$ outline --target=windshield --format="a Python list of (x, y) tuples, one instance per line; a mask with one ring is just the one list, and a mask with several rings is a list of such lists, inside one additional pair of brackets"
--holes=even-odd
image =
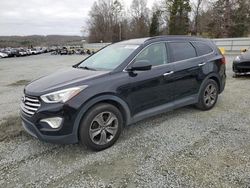
[(134, 45), (118, 44), (115, 44), (108, 46), (85, 60), (77, 67), (82, 68), (83, 68), (95, 70), (112, 70), (119, 66), (120, 64), (124, 62), (125, 59), (129, 57), (129, 55), (131, 55), (133, 51), (139, 47), (139, 45)]

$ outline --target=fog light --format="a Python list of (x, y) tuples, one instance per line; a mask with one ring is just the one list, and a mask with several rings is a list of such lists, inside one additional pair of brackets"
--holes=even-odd
[(40, 122), (43, 122), (48, 124), (51, 128), (55, 129), (60, 127), (63, 119), (59, 117), (54, 117), (52, 118), (48, 118), (40, 120)]

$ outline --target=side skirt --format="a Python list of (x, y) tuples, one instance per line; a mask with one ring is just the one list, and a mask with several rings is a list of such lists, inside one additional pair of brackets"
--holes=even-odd
[(194, 95), (191, 96), (187, 97), (186, 97), (182, 99), (167, 103), (160, 106), (154, 107), (154, 108), (143, 111), (135, 115), (134, 116), (129, 124), (132, 124), (144, 119), (147, 118), (154, 116), (158, 114), (159, 114), (170, 111), (181, 107), (193, 104), (196, 104), (198, 101), (198, 94)]

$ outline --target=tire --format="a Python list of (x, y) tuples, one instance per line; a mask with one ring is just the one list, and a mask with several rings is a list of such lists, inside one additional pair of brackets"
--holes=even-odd
[(106, 103), (101, 103), (92, 107), (84, 116), (81, 122), (79, 130), (79, 136), (81, 144), (85, 145), (88, 148), (92, 150), (97, 151), (103, 150), (111, 146), (116, 142), (120, 135), (122, 131), (123, 127), (123, 118), (121, 112), (114, 106), (110, 104)]
[(205, 83), (202, 87), (201, 92), (199, 96), (199, 100), (197, 104), (196, 105), (197, 108), (204, 111), (209, 110), (213, 108), (217, 102), (219, 92), (219, 88), (217, 82), (214, 80), (210, 79), (205, 82)]
[(235, 74), (231, 77), (236, 78), (237, 78), (241, 75), (238, 73), (233, 73)]

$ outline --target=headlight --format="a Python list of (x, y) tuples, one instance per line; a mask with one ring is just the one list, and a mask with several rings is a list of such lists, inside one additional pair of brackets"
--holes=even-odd
[(75, 87), (62, 90), (58, 91), (43, 95), (41, 97), (42, 100), (47, 103), (60, 103), (58, 102), (64, 103), (72, 98), (88, 87), (89, 86), (85, 85), (80, 87)]
[(239, 56), (238, 55), (235, 59), (236, 62), (239, 62), (241, 60)]

